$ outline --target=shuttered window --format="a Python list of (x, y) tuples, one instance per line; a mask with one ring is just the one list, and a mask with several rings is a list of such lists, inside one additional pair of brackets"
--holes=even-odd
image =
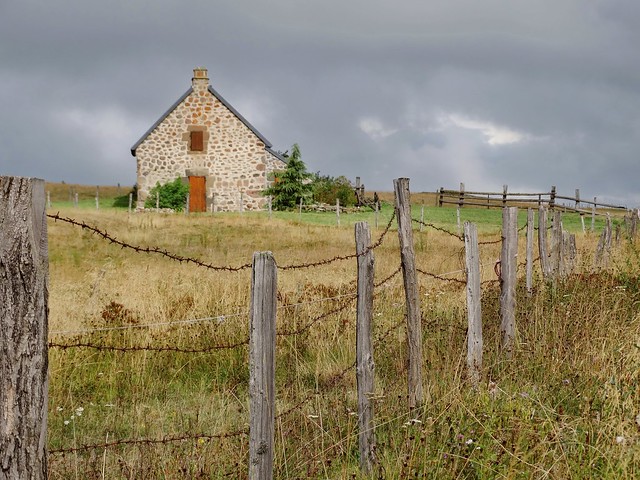
[(204, 151), (203, 131), (190, 131), (190, 151)]

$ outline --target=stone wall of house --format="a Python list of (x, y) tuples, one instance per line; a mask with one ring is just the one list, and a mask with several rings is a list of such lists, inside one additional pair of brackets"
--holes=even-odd
[[(209, 82), (206, 69), (195, 69), (191, 92), (136, 148), (138, 189), (138, 207), (142, 207), (149, 192), (156, 183), (164, 184), (178, 177), (206, 176), (207, 210), (224, 211), (256, 210), (264, 208), (266, 200), (261, 193), (268, 183), (268, 172), (285, 167), (284, 163), (267, 150), (263, 141), (230, 110), (208, 90)], [(204, 151), (191, 151), (190, 139), (192, 130), (203, 131)]]

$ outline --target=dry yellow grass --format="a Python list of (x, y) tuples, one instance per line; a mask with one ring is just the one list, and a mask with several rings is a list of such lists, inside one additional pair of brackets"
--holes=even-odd
[[(466, 323), (464, 290), (460, 285), (420, 275), (424, 336), (425, 405), (412, 423), (406, 405), (403, 292), (399, 275), (376, 290), (374, 326), (379, 473), (381, 478), (587, 478), (635, 478), (640, 471), (639, 436), (634, 421), (640, 405), (638, 341), (640, 292), (633, 247), (623, 245), (612, 260), (612, 273), (584, 274), (554, 286), (538, 285), (531, 299), (519, 288), (518, 326), (519, 340), (514, 362), (506, 362), (499, 351), (497, 285), (484, 284), (485, 362), (483, 387), (475, 393), (465, 380)], [(245, 478), (248, 438), (242, 435), (219, 439), (205, 436), (245, 429), (248, 423), (246, 346), (212, 352), (188, 353), (177, 351), (102, 351), (90, 348), (51, 348), (50, 448), (54, 450), (128, 439), (159, 439), (173, 435), (194, 437), (178, 442), (97, 447), (75, 453), (51, 454), (51, 478), (103, 478), (153, 478)], [(69, 224), (50, 221), (50, 329), (55, 343), (79, 342), (131, 348), (138, 346), (196, 349), (244, 340), (247, 334), (250, 271), (219, 272), (121, 248)], [(278, 336), (276, 466), (277, 478), (349, 478), (358, 477), (355, 372), (350, 367), (355, 359), (355, 259), (309, 268), (279, 271), (278, 331), (284, 332), (309, 327), (299, 334)], [(279, 266), (309, 263), (354, 252), (353, 228), (309, 224), (257, 215), (183, 216), (69, 209), (60, 212), (87, 222), (132, 245), (157, 247), (217, 265), (239, 266), (250, 262), (254, 251), (272, 250)], [(418, 268), (458, 279), (464, 278), (464, 249), (459, 239), (431, 229), (414, 233)], [(376, 251), (376, 282), (394, 272), (399, 265), (398, 240), (394, 229)], [(495, 280), (494, 266), (500, 245), (482, 246), (482, 281)], [(581, 271), (590, 272), (596, 238), (580, 235)], [(77, 335), (54, 333), (78, 329), (94, 331)], [(348, 305), (340, 313), (319, 318), (342, 304)], [(226, 318), (192, 323), (181, 321), (222, 316)], [(484, 233), (481, 240), (497, 239), (495, 233)], [(382, 228), (371, 233), (374, 240), (382, 233)], [(144, 324), (164, 324), (140, 329)]]

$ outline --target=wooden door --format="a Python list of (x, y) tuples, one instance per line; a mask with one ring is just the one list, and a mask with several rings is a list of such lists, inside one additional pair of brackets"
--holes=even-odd
[(206, 177), (202, 176), (190, 176), (189, 179), (190, 191), (189, 212), (206, 212)]

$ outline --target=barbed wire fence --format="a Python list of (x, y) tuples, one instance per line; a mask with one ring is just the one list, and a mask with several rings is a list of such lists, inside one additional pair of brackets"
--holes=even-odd
[[(250, 336), (246, 336), (197, 347), (176, 346), (169, 343), (119, 344), (106, 342), (95, 337), (107, 332), (126, 332), (144, 329), (158, 329), (217, 322), (221, 323), (230, 318), (246, 318), (250, 315), (245, 312), (233, 312), (228, 314), (181, 320), (86, 329), (52, 331), (48, 347), (62, 352), (72, 349), (86, 349), (98, 352), (113, 352), (119, 354), (143, 352), (193, 354), (213, 354), (225, 350), (243, 349), (250, 345)], [(248, 427), (213, 433), (202, 432), (165, 435), (160, 438), (124, 438), (95, 443), (53, 448), (48, 450), (49, 455), (66, 455), (135, 445), (139, 446), (162, 445), (186, 442), (210, 442), (248, 436), (251, 431)], [(74, 219), (57, 214), (47, 216), (55, 222), (62, 222), (88, 231), (104, 241), (137, 254), (157, 255), (182, 264), (190, 264), (213, 271), (237, 272), (250, 269), (252, 264), (248, 263), (235, 266), (217, 265), (194, 258), (180, 255), (159, 247), (134, 245), (122, 240), (97, 227)], [(351, 314), (357, 297), (356, 292), (308, 301), (278, 305), (279, 312), (319, 303), (336, 305), (294, 327), (282, 327), (274, 332), (277, 338), (306, 336), (317, 326), (335, 318)], [(291, 405), (281, 407), (274, 417), (276, 421), (282, 422), (300, 412), (321, 394), (325, 394), (345, 382), (356, 366), (355, 362), (326, 377), (322, 393), (316, 388)], [(278, 270), (287, 271), (316, 268), (330, 265), (336, 262), (358, 259), (374, 251), (382, 245), (392, 226), (396, 215), (395, 210), (381, 235), (363, 251), (311, 262), (278, 266)], [(469, 285), (468, 266), (457, 270), (435, 273), (416, 266), (418, 273), (433, 280), (461, 287)], [(373, 285), (374, 297), (380, 294), (407, 267), (401, 263), (396, 269)], [(384, 348), (386, 339), (405, 325), (405, 318), (376, 334), (373, 347)], [(464, 243), (469, 240), (465, 237), (433, 224), (412, 219), (412, 222), (444, 234)], [(497, 278), (482, 282), (503, 284), (502, 269), (495, 268)], [(488, 246), (501, 244), (504, 240), (502, 234), (500, 239), (478, 242), (479, 245)], [(399, 374), (393, 382), (384, 388), (391, 389), (402, 380)], [(236, 465), (236, 470), (246, 474), (246, 466)], [(283, 429), (293, 429), (297, 424), (293, 421)], [(496, 265), (502, 267), (503, 260), (497, 260)], [(526, 225), (516, 230), (516, 234), (524, 229)], [(71, 338), (66, 343), (60, 337)], [(303, 468), (302, 464), (291, 468)], [(518, 266), (527, 266), (522, 261)], [(406, 371), (406, 364), (401, 371)]]

